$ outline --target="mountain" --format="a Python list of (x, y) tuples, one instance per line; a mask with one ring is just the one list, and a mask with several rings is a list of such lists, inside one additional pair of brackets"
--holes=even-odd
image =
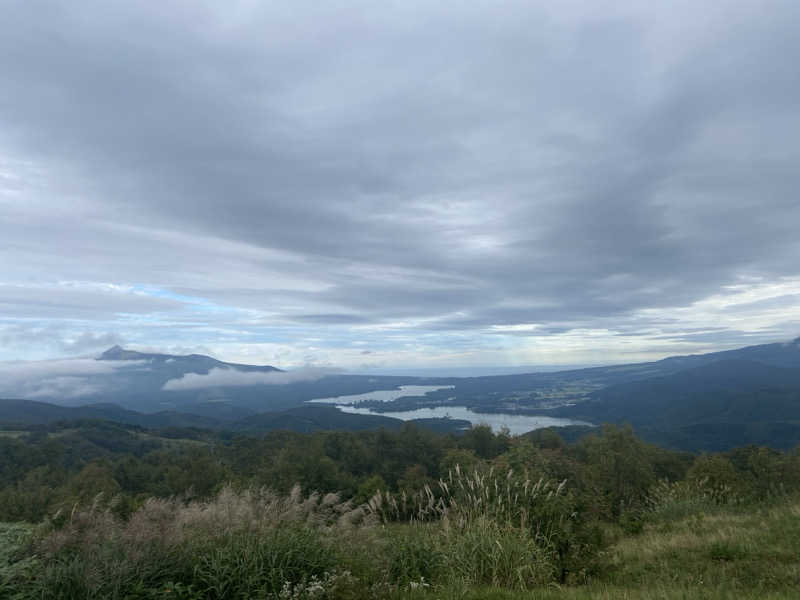
[[(746, 352), (718, 353), (726, 358), (669, 375), (610, 386), (592, 393), (587, 401), (554, 411), (556, 415), (596, 422), (632, 423), (647, 438), (671, 441), (673, 445), (694, 449), (715, 449), (752, 443), (769, 444), (787, 447), (800, 443), (800, 367), (777, 367), (741, 357), (775, 356), (775, 352), (753, 351), (745, 348)], [(779, 352), (778, 357), (783, 358), (785, 353)]]
[[(700, 355), (676, 356), (657, 361), (555, 372), (460, 378), (436, 378), (336, 375), (273, 384), (241, 385), (211, 385), (212, 379), (203, 387), (188, 389), (165, 389), (165, 385), (185, 377), (208, 375), (213, 369), (243, 373), (283, 373), (275, 367), (228, 363), (200, 354), (178, 355), (139, 352), (115, 346), (98, 356), (98, 361), (113, 361), (118, 365), (112, 373), (91, 376), (90, 387), (101, 391), (72, 399), (74, 405), (103, 402), (112, 402), (128, 409), (144, 412), (171, 410), (182, 412), (199, 412), (210, 417), (236, 420), (236, 410), (254, 413), (277, 412), (300, 406), (307, 400), (393, 389), (403, 385), (432, 385), (453, 386), (453, 390), (446, 390), (410, 401), (405, 398), (402, 406), (382, 405), (381, 410), (403, 409), (448, 403), (467, 406), (490, 412), (509, 406), (509, 397), (514, 397), (518, 409), (551, 408), (560, 404), (579, 403), (590, 399), (590, 394), (609, 387), (666, 376), (721, 361), (744, 360), (775, 367), (800, 368), (800, 337), (791, 342), (768, 344)], [(41, 397), (46, 401), (63, 404), (65, 399), (57, 397)]]
[[(192, 375), (205, 376), (215, 369), (245, 373), (283, 373), (280, 369), (268, 365), (260, 366), (225, 362), (201, 354), (179, 355), (139, 352), (115, 346), (100, 354), (97, 361), (113, 361), (117, 364), (112, 372), (91, 376), (92, 388), (97, 389), (94, 393), (74, 398), (71, 402), (76, 405), (103, 402), (112, 402), (128, 409), (143, 412), (157, 412), (168, 410), (201, 414), (214, 418), (234, 420), (264, 409), (261, 402), (256, 402), (256, 410), (247, 408), (247, 402), (253, 394), (251, 389), (211, 387), (188, 390), (164, 390), (167, 383)], [(48, 401), (61, 404), (63, 399), (56, 397), (42, 397)], [(186, 411), (185, 407), (191, 405), (192, 411)], [(242, 400), (238, 405), (230, 400)], [(271, 386), (256, 386), (263, 388)]]
[(258, 366), (243, 364), (223, 362), (208, 356), (198, 354), (182, 355), (175, 355), (156, 353), (145, 353), (124, 349), (117, 345), (102, 353), (97, 359), (103, 361), (145, 361), (153, 365), (163, 367), (165, 373), (187, 373), (206, 374), (213, 368), (233, 369), (245, 372), (283, 372), (282, 370), (271, 366)]
[(235, 379), (240, 374), (283, 374), (283, 370), (267, 365), (251, 365), (225, 362), (201, 354), (179, 355), (139, 352), (114, 346), (97, 357), (96, 361), (114, 363), (114, 368), (109, 372), (80, 376), (90, 391), (81, 395), (66, 398), (55, 395), (37, 395), (37, 399), (56, 404), (78, 406), (101, 403), (113, 403), (130, 410), (148, 413), (166, 411), (189, 412), (226, 420), (234, 420), (253, 414), (269, 411), (280, 411), (300, 406), (307, 400), (329, 396), (356, 394), (382, 389), (393, 389), (400, 385), (419, 382), (417, 377), (374, 377), (347, 375), (310, 376), (304, 380), (283, 380), (276, 378), (273, 384), (268, 377), (255, 381), (249, 380), (240, 385), (227, 384), (232, 377), (213, 378), (189, 389), (174, 388), (174, 383), (188, 377), (214, 375), (231, 375)]
[(657, 421), (662, 425), (679, 425), (708, 422), (737, 422), (800, 419), (800, 369), (779, 368), (741, 359), (731, 359), (689, 369), (672, 375), (612, 386), (593, 393), (586, 402), (559, 410), (559, 414), (613, 422), (627, 421), (635, 425)]
[[(746, 443), (771, 443), (784, 447), (800, 441), (794, 422), (800, 423), (799, 395), (800, 391), (800, 337), (788, 343), (773, 343), (699, 355), (676, 356), (657, 361), (554, 372), (459, 378), (429, 378), (319, 374), (306, 378), (284, 373), (275, 367), (229, 363), (199, 354), (179, 355), (139, 352), (116, 346), (102, 353), (96, 360), (111, 363), (102, 373), (82, 376), (83, 389), (94, 390), (76, 398), (36, 397), (48, 406), (70, 404), (76, 411), (66, 412), (18, 405), (0, 404), (0, 421), (9, 422), (16, 414), (28, 419), (55, 419), (98, 418), (153, 427), (176, 426), (214, 427), (253, 432), (285, 427), (298, 431), (397, 425), (396, 419), (384, 420), (380, 412), (406, 411), (426, 407), (466, 406), (479, 413), (516, 413), (566, 417), (598, 424), (604, 422), (630, 422), (648, 439), (687, 449), (718, 448)], [(346, 416), (330, 407), (307, 406), (308, 400), (396, 389), (407, 384), (440, 387), (426, 394), (418, 392), (387, 402), (373, 400), (364, 404), (377, 414)], [(436, 420), (424, 425), (449, 430), (464, 426)], [(203, 385), (175, 385), (180, 381)]]
[[(454, 392), (445, 393), (457, 397), (457, 402), (487, 412), (494, 412), (499, 405), (509, 405), (507, 398), (502, 398), (503, 394), (515, 397), (516, 409), (553, 408), (540, 400), (544, 398), (554, 400), (553, 405), (582, 402), (588, 400), (593, 392), (613, 386), (667, 376), (720, 361), (743, 360), (776, 367), (800, 368), (800, 337), (791, 342), (760, 345), (704, 354), (669, 357), (658, 361), (540, 373), (477, 377), (453, 378), (440, 381), (455, 386)], [(384, 410), (393, 410), (387, 404)]]
[(129, 425), (136, 425), (148, 428), (186, 427), (209, 428), (219, 427), (220, 423), (217, 419), (197, 415), (165, 411), (149, 414), (127, 410), (115, 404), (98, 404), (75, 407), (66, 407), (43, 402), (27, 400), (0, 399), (0, 425), (8, 426), (23, 426), (45, 424), (59, 421), (91, 419), (109, 421)]
[(676, 367), (681, 369), (726, 360), (745, 360), (778, 367), (791, 368), (800, 368), (800, 336), (789, 342), (781, 343), (775, 343), (744, 347), (743, 348), (700, 355), (692, 355), (670, 357), (657, 362), (670, 368)]

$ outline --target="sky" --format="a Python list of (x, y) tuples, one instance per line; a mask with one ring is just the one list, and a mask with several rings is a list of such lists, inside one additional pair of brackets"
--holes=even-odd
[(158, 2), (8, 0), (0, 24), (0, 361), (94, 356), (111, 345), (175, 353), (201, 352), (225, 360), (289, 368), (318, 367), (360, 372), (537, 367), (622, 363), (792, 339), (800, 334), (800, 50), (800, 4), (794, 1), (632, 2), (579, 1), (363, 2), (168, 1)]

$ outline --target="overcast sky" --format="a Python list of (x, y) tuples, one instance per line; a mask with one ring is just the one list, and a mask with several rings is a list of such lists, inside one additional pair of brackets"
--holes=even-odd
[(800, 333), (800, 3), (787, 2), (583, 2), (421, 2), (217, 1), (149, 2), (12, 0), (4, 2), (0, 30), (0, 359), (35, 359), (94, 354), (114, 344), (173, 352), (205, 352), (227, 360), (283, 366), (333, 366), (356, 371), (402, 368), (619, 363), (789, 339)]

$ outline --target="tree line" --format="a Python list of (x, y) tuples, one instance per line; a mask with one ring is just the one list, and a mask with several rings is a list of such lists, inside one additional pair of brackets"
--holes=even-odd
[(649, 491), (660, 482), (700, 482), (722, 498), (751, 498), (792, 491), (800, 486), (800, 457), (796, 451), (784, 452), (752, 446), (723, 453), (695, 455), (667, 450), (640, 440), (630, 427), (606, 426), (567, 445), (552, 428), (516, 437), (480, 425), (460, 434), (437, 434), (409, 424), (399, 431), (321, 432), (310, 434), (275, 432), (256, 437), (187, 429), (155, 431), (105, 422), (84, 421), (35, 427), (0, 438), (0, 520), (37, 522), (59, 510), (92, 501), (98, 494), (115, 499), (119, 514), (130, 513), (148, 498), (181, 496), (187, 499), (210, 497), (227, 485), (265, 487), (284, 494), (297, 484), (306, 492), (336, 492), (358, 503), (366, 502), (378, 491), (413, 493), (446, 477), (457, 466), (468, 471), (490, 467), (535, 473), (556, 481), (565, 481), (580, 510), (594, 519), (635, 521), (647, 500)]

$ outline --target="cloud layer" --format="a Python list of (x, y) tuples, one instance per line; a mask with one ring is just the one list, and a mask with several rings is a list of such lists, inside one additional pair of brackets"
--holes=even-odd
[(799, 5), (789, 1), (692, 3), (510, 2), (376, 4), (351, 0), (326, 7), (302, 0), (283, 6), (243, 1), (225, 3), (11, 2), (0, 25), (0, 231), (3, 272), (0, 282), (0, 357), (32, 357), (86, 350), (104, 335), (149, 347), (203, 347), (226, 359), (275, 364), (337, 363), (355, 369), (385, 365), (574, 363), (624, 360), (793, 337), (800, 331), (800, 201), (800, 76), (791, 58), (800, 54)]
[(236, 387), (262, 385), (283, 385), (305, 381), (316, 381), (336, 371), (330, 369), (315, 367), (307, 367), (288, 372), (248, 372), (225, 368), (213, 368), (206, 374), (187, 373), (181, 377), (167, 381), (163, 387), (164, 391), (179, 391), (232, 386)]
[(110, 390), (105, 386), (110, 382), (96, 378), (97, 375), (109, 375), (122, 368), (126, 369), (140, 365), (143, 361), (100, 361), (92, 359), (66, 359), (60, 360), (0, 362), (0, 398), (20, 398), (24, 399), (51, 398), (69, 399), (95, 395)]

